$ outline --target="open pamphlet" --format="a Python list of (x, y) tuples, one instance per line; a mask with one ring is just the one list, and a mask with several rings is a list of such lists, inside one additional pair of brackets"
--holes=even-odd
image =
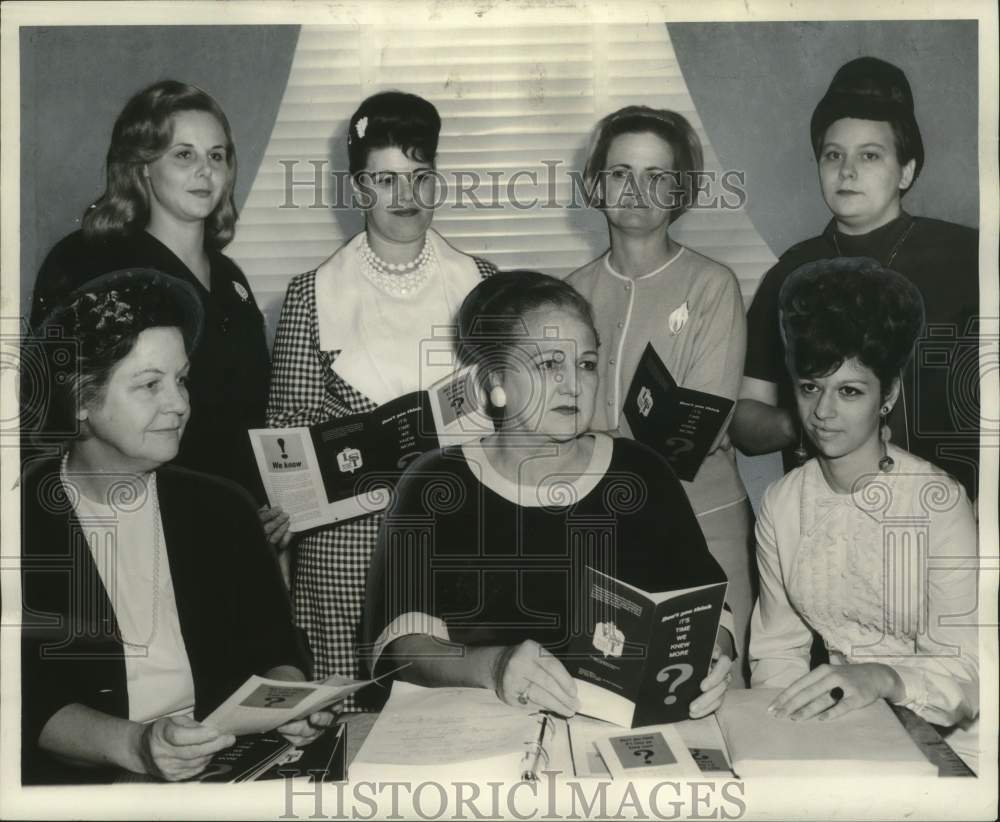
[(570, 767), (569, 746), (565, 720), (553, 715), (507, 706), (489, 689), (452, 687), (425, 688), (396, 680), (393, 684), (390, 697), (350, 767), (350, 781), (369, 780), (382, 781), (394, 779), (416, 781), (440, 779), (443, 772), (450, 779), (519, 781), (535, 779), (544, 770), (566, 770)]
[(677, 476), (686, 481), (693, 481), (704, 459), (721, 438), (735, 405), (733, 400), (679, 386), (652, 345), (648, 343), (641, 358), (626, 396), (624, 413), (634, 438), (651, 447), (667, 459)]
[(310, 744), (300, 748), (294, 746), (276, 732), (249, 735), (237, 738), (234, 745), (215, 754), (206, 769), (190, 781), (213, 783), (233, 783), (291, 778), (327, 782), (345, 781), (346, 777), (346, 724), (336, 722)]
[(391, 489), (409, 463), (427, 451), (478, 439), (494, 431), (493, 421), (479, 403), (475, 383), (475, 369), (471, 366), (458, 370), (426, 389), (401, 396), (367, 413), (332, 419), (309, 427), (252, 429), (248, 431), (262, 483), (271, 506), (281, 506), (290, 518), (293, 533), (380, 511), (388, 505)]
[(690, 703), (701, 693), (700, 682), (709, 672), (728, 582), (717, 562), (706, 552), (695, 575), (704, 583), (651, 594), (588, 566), (585, 578), (587, 590), (584, 630), (570, 645), (564, 663), (576, 680), (581, 713), (628, 728), (687, 720)]
[(733, 769), (739, 778), (799, 776), (812, 779), (820, 775), (882, 778), (888, 775), (938, 776), (938, 767), (927, 758), (884, 700), (879, 699), (865, 707), (821, 723), (818, 718), (806, 721), (794, 721), (786, 717), (778, 718), (766, 711), (781, 689), (756, 688), (749, 690), (729, 690), (718, 714), (718, 721), (732, 760)]
[(322, 710), (399, 669), (394, 669), (372, 680), (355, 680), (333, 675), (322, 681), (308, 682), (277, 680), (253, 675), (209, 715), (203, 720), (203, 724), (210, 726), (222, 733), (231, 733), (237, 736), (271, 731), (287, 723), (306, 717), (314, 712)]

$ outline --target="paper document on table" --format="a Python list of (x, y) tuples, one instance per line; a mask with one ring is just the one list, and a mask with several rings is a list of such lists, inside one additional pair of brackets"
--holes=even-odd
[[(350, 777), (353, 782), (361, 778), (416, 778), (446, 766), (450, 775), (459, 772), (464, 776), (516, 780), (533, 767), (543, 718), (540, 714), (513, 708), (500, 701), (491, 690), (476, 688), (423, 688), (396, 681), (390, 698), (350, 767)], [(538, 765), (545, 770), (553, 764), (553, 742), (565, 740), (565, 722), (552, 718), (545, 725)]]
[(740, 778), (752, 776), (835, 776), (937, 775), (937, 767), (926, 759), (885, 702), (881, 700), (832, 720), (821, 722), (818, 718), (802, 721), (774, 717), (766, 708), (781, 691), (761, 688), (746, 690), (729, 690), (718, 714), (719, 724), (728, 748), (733, 769)]

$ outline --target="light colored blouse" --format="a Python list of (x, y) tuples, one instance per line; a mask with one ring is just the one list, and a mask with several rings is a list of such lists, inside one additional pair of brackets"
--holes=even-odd
[[(598, 398), (592, 429), (632, 437), (622, 410), (628, 389), (647, 343), (651, 343), (680, 386), (736, 400), (741, 380), (746, 343), (745, 311), (736, 276), (728, 268), (684, 246), (663, 267), (633, 280), (612, 268), (609, 251), (571, 274), (567, 281), (593, 304), (600, 345)], [(697, 516), (743, 501), (747, 495), (737, 472), (734, 451), (718, 449), (706, 458), (693, 482), (682, 482)]]
[(977, 613), (977, 530), (971, 506), (961, 485), (935, 466), (900, 449), (889, 447), (896, 464), (890, 474), (878, 473), (852, 494), (836, 494), (827, 483), (815, 459), (770, 486), (763, 499), (756, 528), (760, 594), (752, 616), (750, 646), (751, 686), (784, 688), (809, 671), (811, 627), (823, 637), (833, 664), (876, 662), (892, 667), (904, 684), (905, 694), (901, 703), (934, 724), (949, 725), (973, 720), (979, 708)]
[(343, 381), (378, 405), (408, 393), (422, 389), (449, 375), (456, 367), (453, 351), (454, 319), (465, 295), (480, 282), (482, 276), (475, 260), (454, 248), (435, 232), (429, 229), (425, 238), (433, 253), (428, 280), (418, 289), (405, 295), (391, 295), (378, 288), (360, 272), (365, 263), (360, 252), (365, 238), (364, 231), (355, 236), (317, 269), (315, 282), (317, 316), (320, 350), (339, 352), (331, 367)]
[(157, 499), (155, 474), (150, 475), (148, 483), (134, 476), (111, 486), (109, 505), (92, 500), (80, 493), (63, 468), (61, 476), (81, 527), (87, 539), (94, 562), (112, 605), (122, 638), (126, 673), (130, 721), (146, 722), (168, 715), (193, 712), (195, 700), (193, 676), (181, 629)]

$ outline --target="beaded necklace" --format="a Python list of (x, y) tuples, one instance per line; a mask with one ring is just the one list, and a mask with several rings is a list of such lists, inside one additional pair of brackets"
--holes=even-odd
[(429, 279), (437, 259), (430, 243), (425, 240), (421, 253), (411, 262), (395, 264), (384, 261), (372, 250), (365, 235), (359, 250), (363, 262), (362, 271), (366, 278), (382, 292), (395, 297), (402, 297), (413, 294), (422, 289)]

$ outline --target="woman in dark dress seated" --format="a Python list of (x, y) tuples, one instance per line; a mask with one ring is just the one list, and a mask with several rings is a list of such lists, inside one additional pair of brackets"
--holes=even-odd
[[(365, 618), (373, 669), (410, 662), (399, 676), (425, 686), (464, 685), (492, 688), (504, 702), (571, 715), (579, 708), (575, 682), (560, 660), (584, 616), (583, 575), (588, 564), (651, 592), (686, 581), (696, 585), (708, 562), (716, 569), (682, 486), (661, 456), (637, 442), (589, 431), (597, 387), (598, 340), (589, 303), (566, 283), (541, 274), (521, 271), (498, 274), (472, 289), (459, 310), (460, 352), (465, 361), (478, 364), (478, 379), (497, 421), (497, 432), (473, 443), (426, 454), (407, 468), (381, 530), (369, 579)], [(717, 661), (691, 706), (692, 717), (705, 715), (720, 706), (729, 675), (730, 658), (716, 648)], [(727, 614), (729, 631), (718, 632), (731, 655), (731, 615)]]
[[(72, 291), (99, 274), (132, 267), (149, 267), (177, 277), (191, 284), (202, 305), (205, 319), (204, 336), (191, 364), (190, 385), (192, 417), (175, 462), (192, 469), (223, 476), (244, 486), (261, 504), (265, 500), (249, 445), (246, 429), (264, 426), (269, 370), (269, 357), (263, 319), (244, 273), (222, 250), (233, 240), (237, 213), (233, 197), (237, 169), (236, 151), (228, 120), (218, 103), (201, 88), (167, 79), (146, 88), (128, 101), (115, 123), (108, 152), (106, 192), (82, 215), (82, 228), (59, 241), (47, 255), (35, 283), (31, 313), (33, 329)], [(264, 511), (265, 526), (277, 542), (287, 535), (287, 518), (279, 511)]]
[[(231, 482), (171, 465), (191, 414), (187, 387), (189, 356), (202, 329), (201, 301), (191, 285), (158, 272), (136, 268), (104, 275), (73, 294), (41, 327), (32, 356), (50, 366), (54, 411), (65, 431), (70, 417), (81, 431), (58, 457), (31, 460), (22, 481), (22, 782), (33, 783), (110, 781), (121, 769), (173, 781), (198, 775), (215, 753), (235, 740), (199, 723), (253, 673), (286, 680), (303, 680), (309, 671), (308, 654), (293, 624), (287, 594), (249, 495)], [(327, 712), (278, 729), (297, 745), (312, 741), (333, 718)], [(52, 346), (51, 330), (76, 347)]]

